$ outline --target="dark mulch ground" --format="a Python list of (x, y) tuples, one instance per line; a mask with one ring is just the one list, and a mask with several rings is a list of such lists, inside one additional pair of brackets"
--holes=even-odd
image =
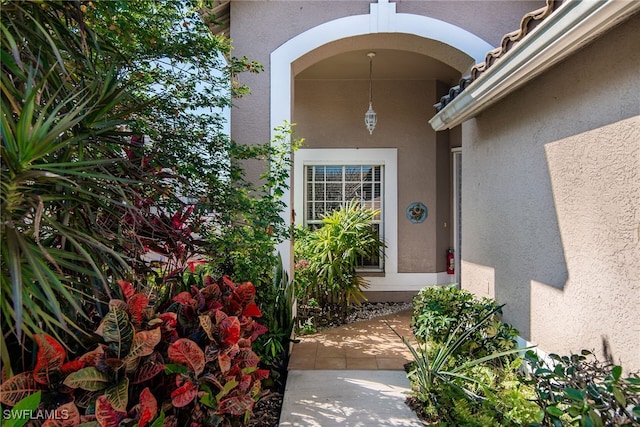
[[(349, 314), (345, 322), (342, 321), (342, 316), (335, 316), (331, 310), (324, 310), (320, 317), (324, 319), (318, 330), (340, 326), (357, 321), (370, 319), (390, 314), (410, 308), (412, 306), (407, 303), (370, 303), (366, 302), (359, 306), (354, 306), (349, 309)], [(254, 406), (253, 415), (248, 425), (252, 427), (277, 427), (279, 423), (279, 419), (284, 395), (284, 388), (286, 381), (286, 365), (280, 373), (282, 380), (281, 386), (268, 391)], [(411, 409), (416, 410), (407, 399), (407, 403)]]
[(274, 427), (278, 426), (283, 399), (283, 392), (273, 392), (271, 391), (257, 402), (254, 407), (254, 414), (249, 423), (249, 426), (256, 427)]

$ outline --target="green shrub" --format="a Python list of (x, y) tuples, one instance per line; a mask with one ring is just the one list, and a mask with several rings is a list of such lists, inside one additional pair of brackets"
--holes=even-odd
[(600, 362), (589, 350), (582, 350), (581, 354), (573, 354), (569, 356), (549, 355), (551, 362), (547, 363), (532, 351), (527, 352), (526, 357), (532, 371), (526, 382), (535, 387), (537, 397), (536, 400), (541, 409), (537, 420), (532, 426), (561, 426), (568, 425), (591, 426), (640, 426), (640, 376), (635, 372), (623, 378), (621, 366)]
[[(510, 362), (506, 357), (518, 353), (520, 349), (510, 349), (476, 358), (466, 353), (460, 354), (459, 349), (467, 346), (489, 322), (493, 321), (494, 316), (501, 308), (496, 305), (473, 323), (461, 323), (452, 329), (448, 329), (442, 342), (428, 341), (414, 348), (405, 337), (401, 337), (415, 358), (407, 375), (411, 381), (413, 394), (423, 405), (422, 413), (431, 414), (431, 419), (445, 425), (468, 425), (472, 426), (501, 425), (524, 425), (533, 420), (538, 408), (529, 400), (533, 395), (533, 390), (526, 390), (526, 386), (513, 381), (520, 364), (520, 358)], [(502, 360), (497, 364), (487, 364), (497, 360)]]
[[(456, 334), (461, 334), (473, 327), (474, 331), (458, 350), (458, 354), (476, 358), (515, 348), (518, 331), (510, 325), (503, 323), (501, 319), (502, 306), (498, 305), (495, 300), (487, 298), (477, 299), (470, 292), (452, 287), (428, 287), (422, 289), (413, 301), (413, 313), (411, 324), (416, 338), (421, 342), (444, 343), (451, 332), (457, 330)], [(489, 312), (493, 313), (483, 324), (479, 329), (474, 326)]]

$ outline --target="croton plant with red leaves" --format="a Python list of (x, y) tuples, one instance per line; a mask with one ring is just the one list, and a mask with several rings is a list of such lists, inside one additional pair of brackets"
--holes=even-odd
[(252, 342), (268, 330), (255, 321), (261, 314), (255, 302), (255, 287), (250, 283), (235, 284), (227, 276), (217, 280), (205, 276), (203, 286), (176, 295), (166, 312), (156, 313), (145, 294), (137, 293), (131, 283), (119, 280), (123, 298), (110, 300), (109, 310), (95, 333), (99, 343), (86, 353), (68, 361), (65, 347), (46, 333), (34, 337), (39, 349), (33, 371), (21, 372), (0, 384), (0, 403), (12, 407), (26, 397), (38, 391), (42, 392), (41, 409), (52, 415), (54, 410), (66, 416), (44, 421), (43, 426), (86, 427), (147, 426), (192, 427), (242, 424), (250, 418), (254, 404), (262, 395), (261, 382), (270, 372), (258, 368), (259, 359), (252, 349)]

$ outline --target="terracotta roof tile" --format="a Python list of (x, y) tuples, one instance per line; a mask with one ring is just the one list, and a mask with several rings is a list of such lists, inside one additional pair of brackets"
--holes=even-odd
[(518, 30), (505, 34), (501, 41), (500, 46), (488, 52), (485, 57), (485, 61), (472, 67), (470, 76), (462, 77), (458, 85), (451, 88), (448, 94), (442, 97), (438, 103), (434, 105), (437, 111), (441, 110), (465, 89), (471, 83), (487, 70), (503, 56), (507, 52), (520, 41), (555, 10), (559, 7), (563, 0), (546, 0), (545, 6), (524, 15), (520, 23), (520, 27)]

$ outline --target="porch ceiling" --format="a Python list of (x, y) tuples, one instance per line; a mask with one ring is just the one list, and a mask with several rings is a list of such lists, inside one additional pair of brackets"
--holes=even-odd
[(372, 48), (355, 50), (336, 54), (313, 64), (296, 75), (296, 79), (307, 80), (319, 79), (326, 80), (357, 80), (369, 78), (369, 60), (366, 54), (371, 51), (377, 53), (373, 60), (373, 80), (439, 80), (447, 82), (451, 80), (457, 80), (460, 75), (455, 69), (433, 58), (423, 54), (404, 50), (386, 49), (378, 49)]

